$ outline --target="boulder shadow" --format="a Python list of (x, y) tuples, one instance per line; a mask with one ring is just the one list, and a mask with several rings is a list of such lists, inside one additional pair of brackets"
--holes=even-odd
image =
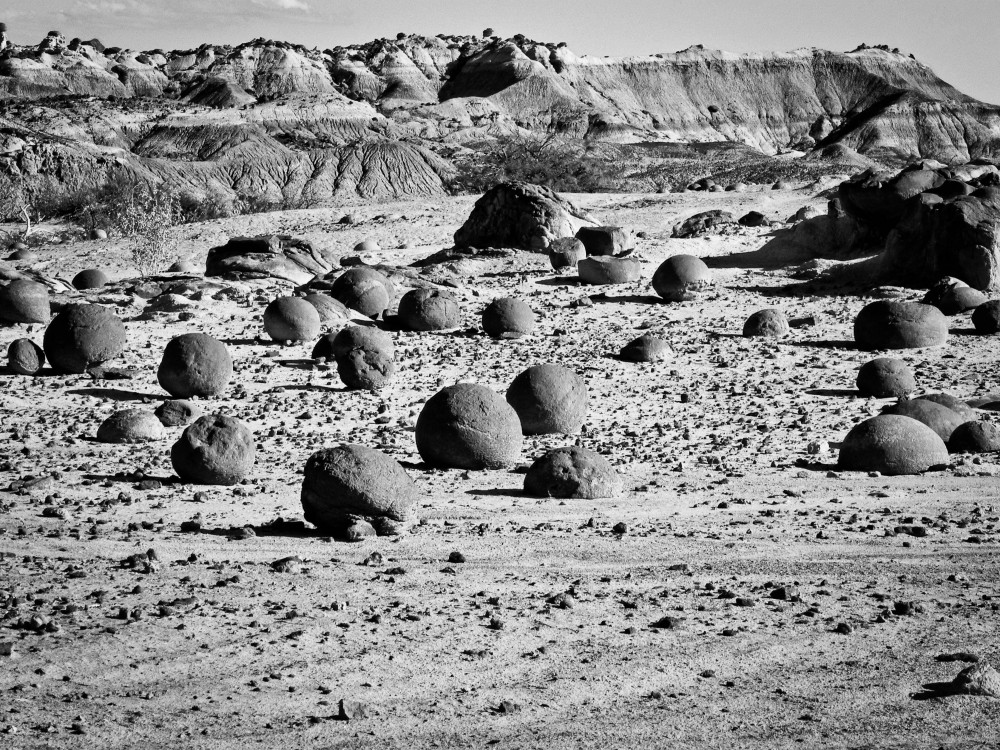
[(316, 361), (312, 359), (282, 359), (280, 360), (276, 360), (276, 364), (293, 369), (308, 371), (314, 369), (317, 365)]
[(475, 496), (494, 497), (531, 497), (525, 494), (524, 489), (519, 487), (514, 489), (505, 489), (501, 488), (491, 489), (477, 489), (467, 490), (466, 494)]
[(844, 340), (817, 340), (815, 341), (794, 341), (788, 342), (789, 345), (798, 347), (807, 348), (842, 349), (853, 350), (858, 349), (856, 342)]
[(539, 279), (534, 282), (537, 284), (551, 286), (586, 286), (579, 277), (574, 275), (575, 276), (561, 276)]
[(922, 685), (923, 691), (910, 694), (910, 697), (914, 700), (927, 700), (944, 698), (961, 694), (956, 688), (953, 682), (933, 682)]
[(224, 344), (228, 346), (253, 346), (257, 345), (269, 347), (272, 346), (279, 346), (278, 342), (270, 341), (264, 339), (252, 338), (225, 338), (219, 340)]
[[(837, 463), (826, 463), (818, 461), (807, 461), (795, 462), (795, 468), (802, 469), (809, 471), (823, 472), (836, 471), (842, 471)], [(840, 444), (830, 443), (831, 450), (839, 450)]]
[(345, 393), (353, 390), (346, 387), (340, 387), (328, 386), (320, 384), (278, 384), (263, 393), (278, 393), (286, 391), (315, 391), (337, 393)]
[(141, 401), (147, 399), (158, 401), (169, 400), (169, 396), (162, 394), (156, 394), (142, 393), (116, 388), (84, 387), (70, 390), (66, 392), (73, 395), (80, 395), (112, 400), (120, 402), (135, 401)]
[(857, 389), (826, 389), (817, 388), (806, 390), (806, 394), (813, 395), (831, 397), (861, 397), (862, 394)]
[(590, 296), (591, 300), (596, 303), (613, 303), (622, 304), (631, 303), (636, 304), (659, 305), (667, 304), (663, 299), (655, 295), (646, 295), (636, 294), (617, 296), (612, 296), (602, 292)]
[[(140, 482), (150, 480), (157, 481), (166, 486), (184, 483), (176, 475), (164, 476), (144, 476), (140, 478), (129, 476), (93, 473), (88, 473), (81, 476), (86, 480), (127, 484), (137, 484)], [(95, 439), (89, 439), (89, 442), (98, 443), (102, 445), (117, 445), (112, 443), (101, 443)]]

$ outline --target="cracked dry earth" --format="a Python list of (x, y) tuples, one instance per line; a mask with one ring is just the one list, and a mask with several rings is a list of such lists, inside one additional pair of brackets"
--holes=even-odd
[[(259, 340), (263, 306), (290, 286), (276, 282), (222, 282), (228, 291), (193, 301), (194, 318), (143, 313), (144, 302), (113, 286), (89, 294), (126, 320), (129, 347), (116, 364), (141, 370), (134, 380), (94, 382), (82, 376), (0, 377), (0, 748), (478, 747), (979, 748), (999, 741), (996, 699), (936, 694), (923, 685), (949, 681), (974, 657), (996, 663), (1000, 601), (997, 457), (956, 457), (948, 470), (895, 478), (836, 472), (836, 445), (853, 425), (885, 405), (854, 394), (855, 371), (872, 356), (852, 348), (852, 318), (869, 299), (847, 289), (803, 286), (764, 252), (765, 229), (692, 240), (668, 240), (674, 221), (709, 207), (783, 218), (819, 197), (799, 190), (726, 194), (572, 196), (602, 220), (647, 232), (637, 243), (646, 282), (617, 287), (586, 287), (554, 274), (540, 254), (431, 267), (421, 277), (455, 285), (464, 303), (464, 327), (455, 333), (393, 333), (401, 372), (381, 394), (344, 391), (334, 371), (305, 363), (313, 343), (284, 347)], [(570, 365), (590, 384), (590, 414), (582, 435), (525, 438), (524, 466), (548, 448), (577, 442), (605, 454), (627, 478), (625, 494), (613, 500), (540, 500), (522, 496), (523, 471), (427, 471), (415, 450), (412, 428), (422, 403), (442, 386), (469, 380), (503, 391), (519, 371), (541, 361)], [(96, 426), (117, 408), (157, 404), (164, 397), (154, 373), (168, 338), (200, 329), (227, 342), (237, 364), (227, 395), (203, 406), (240, 417), (256, 432), (259, 459), (247, 482), (233, 487), (196, 487), (171, 481), (168, 440), (138, 447), (95, 443)], [(407, 535), (348, 544), (317, 535), (301, 524), (300, 473), (309, 454), (344, 441), (377, 447), (402, 462), (420, 489), (419, 524)], [(443, 248), (471, 209), (472, 198), (353, 207), (360, 224), (338, 226), (344, 207), (222, 220), (176, 230), (181, 256), (197, 260), (227, 236), (277, 230), (305, 237), (333, 255), (348, 255), (365, 236), (379, 240), (382, 262), (403, 265)], [(959, 316), (947, 347), (903, 352), (924, 392), (946, 391), (967, 399), (997, 388), (996, 339), (973, 336), (967, 316)], [(678, 252), (693, 252), (714, 265), (718, 286), (703, 302), (671, 305), (656, 302), (647, 283), (659, 261)], [(495, 296), (524, 297), (539, 316), (534, 336), (496, 342), (476, 331), (480, 311)], [(111, 242), (45, 248), (37, 268), (66, 277), (93, 264), (128, 275), (125, 250)], [(778, 343), (740, 338), (746, 316), (769, 305), (814, 322)], [(623, 344), (646, 331), (663, 334), (676, 348), (674, 361), (636, 366), (613, 358)], [(25, 334), (40, 342), (41, 327), (0, 329), (0, 347)]]

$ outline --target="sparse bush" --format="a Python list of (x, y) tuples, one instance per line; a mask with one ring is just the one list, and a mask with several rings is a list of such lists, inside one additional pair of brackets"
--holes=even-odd
[(176, 192), (166, 185), (155, 186), (139, 183), (123, 186), (119, 202), (105, 204), (107, 218), (111, 228), (119, 236), (130, 240), (132, 261), (139, 273), (145, 277), (163, 269), (173, 254), (173, 245), (168, 236), (169, 229), (179, 222), (182, 215), (180, 199)]

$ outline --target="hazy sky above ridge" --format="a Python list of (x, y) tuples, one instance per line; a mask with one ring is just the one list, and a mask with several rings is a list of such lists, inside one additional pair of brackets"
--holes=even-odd
[(488, 26), (505, 38), (518, 33), (543, 42), (565, 42), (577, 54), (620, 56), (676, 51), (694, 44), (731, 51), (787, 51), (801, 46), (846, 51), (863, 42), (898, 47), (933, 68), (940, 77), (968, 94), (991, 103), (1000, 103), (1000, 0), (617, 0), (492, 0), (58, 0), (7, 0), (0, 19), (8, 24), (8, 35), (14, 43), (36, 43), (52, 28), (70, 37), (99, 38), (106, 44), (141, 49), (186, 49), (205, 43), (239, 43), (260, 36), (322, 48), (363, 42), (401, 32), (426, 34), (478, 34)]

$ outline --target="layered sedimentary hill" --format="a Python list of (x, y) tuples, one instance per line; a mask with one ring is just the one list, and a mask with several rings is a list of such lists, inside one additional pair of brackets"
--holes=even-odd
[(357, 194), (373, 198), (439, 192), (452, 167), (444, 156), (456, 147), (519, 129), (564, 132), (574, 137), (625, 143), (736, 142), (770, 155), (788, 151), (830, 153), (830, 146), (888, 163), (930, 157), (949, 164), (1000, 157), (1000, 109), (962, 94), (917, 61), (896, 51), (863, 47), (846, 54), (806, 48), (787, 53), (737, 54), (693, 48), (676, 53), (626, 58), (578, 57), (564, 45), (542, 44), (525, 39), (408, 36), (321, 51), (261, 38), (236, 47), (204, 45), (196, 50), (136, 52), (51, 35), (36, 46), (9, 46), (0, 57), (0, 150), (7, 173), (47, 174), (66, 184), (119, 178), (169, 179), (194, 189), (275, 199), (303, 197), (319, 200)]

